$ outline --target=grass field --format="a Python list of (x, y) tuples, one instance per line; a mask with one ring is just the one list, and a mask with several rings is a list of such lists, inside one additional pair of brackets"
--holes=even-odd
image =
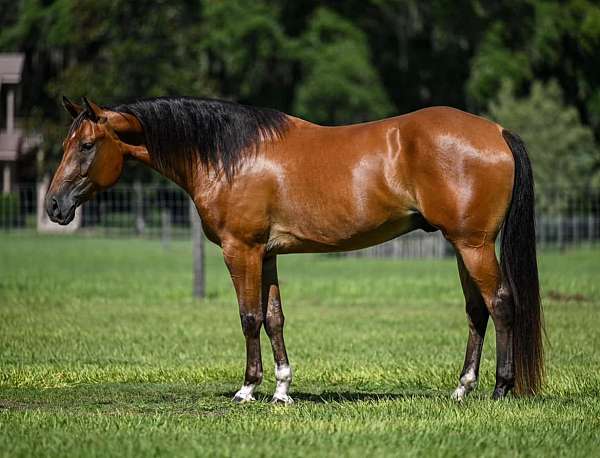
[(297, 403), (289, 407), (268, 405), (274, 386), (273, 365), (267, 338), (262, 339), (265, 378), (256, 403), (238, 406), (229, 401), (243, 379), (244, 345), (233, 290), (218, 252), (212, 248), (208, 257), (208, 299), (202, 302), (191, 301), (191, 260), (189, 243), (176, 242), (167, 250), (154, 241), (1, 235), (0, 240), (0, 456), (266, 456), (530, 456), (599, 456), (600, 446), (600, 250), (584, 250), (543, 254), (540, 260), (548, 336), (548, 382), (543, 395), (530, 399), (489, 400), (493, 384), (494, 334), (490, 323), (479, 389), (461, 406), (449, 400), (462, 364), (467, 333), (462, 296), (454, 261), (345, 259), (329, 256), (283, 256), (280, 265), (288, 350), (296, 373), (291, 393)]

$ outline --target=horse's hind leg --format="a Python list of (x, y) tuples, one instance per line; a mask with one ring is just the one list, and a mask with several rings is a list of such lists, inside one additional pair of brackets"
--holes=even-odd
[(485, 235), (479, 241), (466, 238), (453, 240), (454, 245), (463, 261), (472, 281), (476, 284), (483, 299), (486, 307), (493, 320), (496, 333), (496, 384), (493, 396), (496, 399), (504, 397), (513, 387), (515, 374), (513, 356), (513, 306), (509, 288), (502, 284), (501, 271), (496, 257), (494, 240), (487, 240)]
[(281, 302), (278, 280), (276, 261), (276, 257), (272, 256), (264, 260), (263, 265), (262, 290), (262, 306), (265, 328), (271, 342), (275, 364), (276, 390), (272, 399), (272, 403), (280, 403), (291, 404), (293, 401), (288, 392), (292, 379), (292, 370), (289, 363), (283, 336), (284, 318)]
[(489, 314), (482, 296), (477, 286), (471, 277), (459, 253), (457, 253), (457, 259), (461, 283), (466, 302), (466, 310), (469, 327), (469, 332), (464, 363), (460, 376), (460, 381), (458, 386), (451, 396), (456, 400), (461, 401), (476, 387), (478, 378), (484, 339), (488, 322)]

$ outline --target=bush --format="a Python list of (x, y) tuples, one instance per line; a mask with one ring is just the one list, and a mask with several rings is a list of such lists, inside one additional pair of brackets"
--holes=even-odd
[(18, 193), (4, 193), (0, 195), (0, 227), (5, 228), (10, 228), (19, 225), (21, 219), (20, 204), (20, 197)]

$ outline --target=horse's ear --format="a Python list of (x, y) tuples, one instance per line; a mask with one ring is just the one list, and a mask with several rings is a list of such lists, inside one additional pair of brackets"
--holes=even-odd
[(75, 118), (83, 111), (83, 107), (72, 102), (65, 96), (63, 94), (62, 102), (65, 109), (70, 113), (73, 118)]
[(119, 133), (142, 133), (143, 131), (142, 126), (135, 116), (130, 114), (107, 110), (105, 110), (85, 97), (84, 96), (83, 101), (91, 120), (95, 122), (108, 122), (115, 131)]
[(106, 119), (103, 109), (94, 103), (90, 101), (85, 97), (83, 97), (83, 102), (89, 115), (90, 115), (90, 119), (94, 122), (99, 122), (102, 118)]

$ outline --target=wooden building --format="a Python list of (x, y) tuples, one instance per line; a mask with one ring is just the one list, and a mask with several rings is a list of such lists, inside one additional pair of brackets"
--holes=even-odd
[(24, 55), (16, 53), (12, 54), (6, 54), (2, 53), (0, 56), (0, 126), (0, 168), (2, 172), (2, 193), (10, 193), (14, 186), (16, 178), (16, 164), (22, 149), (24, 136), (22, 131), (16, 126), (15, 119), (16, 99), (18, 87), (21, 81), (22, 72), (24, 59)]

